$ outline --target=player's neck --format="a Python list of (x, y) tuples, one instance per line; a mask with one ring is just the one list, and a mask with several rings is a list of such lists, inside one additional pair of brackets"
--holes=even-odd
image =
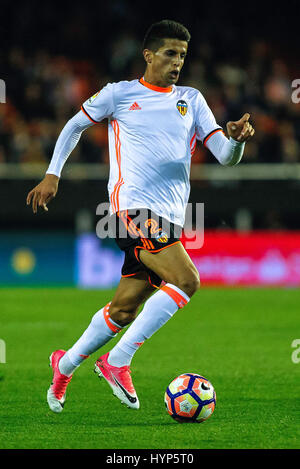
[(148, 71), (146, 69), (146, 71), (143, 77), (144, 81), (148, 83), (153, 86), (161, 88), (169, 88), (171, 85), (172, 84), (166, 83), (160, 78), (158, 78), (154, 76)]

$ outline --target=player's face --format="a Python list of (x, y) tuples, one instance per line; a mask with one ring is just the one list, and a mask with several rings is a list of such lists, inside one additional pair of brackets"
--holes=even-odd
[(164, 45), (155, 52), (149, 51), (144, 55), (147, 62), (147, 69), (145, 74), (145, 78), (151, 79), (153, 84), (159, 86), (166, 87), (176, 83), (178, 80), (187, 52), (188, 42), (176, 39), (164, 39)]

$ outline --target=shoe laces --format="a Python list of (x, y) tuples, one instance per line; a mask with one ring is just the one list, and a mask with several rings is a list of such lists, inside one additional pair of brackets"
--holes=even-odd
[(120, 368), (119, 375), (122, 380), (124, 380), (124, 385), (126, 382), (126, 388), (127, 386), (130, 391), (130, 392), (134, 392), (134, 388), (130, 374), (131, 374), (131, 371), (129, 366), (125, 366)]
[(71, 379), (72, 379), (72, 375), (69, 377), (65, 375), (61, 374), (60, 374), (55, 378), (55, 382), (53, 384), (53, 391), (55, 395), (55, 397), (59, 400), (62, 398), (65, 393), (67, 386)]

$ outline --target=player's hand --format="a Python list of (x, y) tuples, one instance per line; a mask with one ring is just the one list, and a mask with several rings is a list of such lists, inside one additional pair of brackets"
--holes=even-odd
[(254, 135), (255, 131), (251, 124), (249, 122), (250, 115), (249, 113), (245, 113), (242, 118), (238, 121), (234, 122), (230, 121), (226, 124), (227, 128), (228, 135), (239, 142), (245, 142), (247, 141)]
[(51, 174), (46, 174), (45, 178), (35, 187), (28, 193), (26, 201), (27, 205), (30, 205), (32, 202), (32, 207), (33, 213), (37, 213), (38, 207), (42, 208), (46, 211), (48, 211), (47, 203), (49, 203), (55, 196), (57, 192), (58, 188), (59, 177)]

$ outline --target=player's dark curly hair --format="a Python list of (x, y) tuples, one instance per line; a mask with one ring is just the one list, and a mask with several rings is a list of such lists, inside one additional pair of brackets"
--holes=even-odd
[(164, 45), (164, 39), (177, 39), (182, 40), (188, 42), (190, 41), (191, 36), (187, 28), (181, 24), (175, 21), (171, 20), (163, 20), (158, 22), (151, 25), (147, 31), (144, 38), (143, 45), (142, 44), (143, 49), (149, 49), (155, 52)]

